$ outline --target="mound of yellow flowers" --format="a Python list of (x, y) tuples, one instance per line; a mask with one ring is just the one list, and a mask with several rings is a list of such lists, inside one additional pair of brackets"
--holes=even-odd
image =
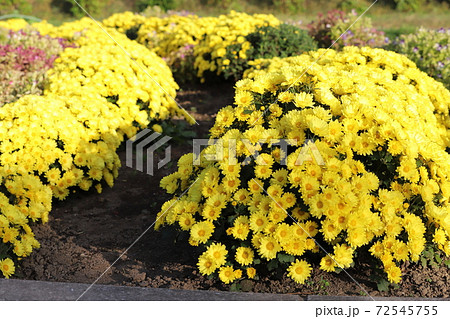
[[(179, 108), (174, 100), (178, 88), (166, 63), (153, 52), (113, 29), (107, 29), (109, 35), (104, 32), (105, 26), (99, 26), (88, 18), (54, 27), (44, 21), (33, 25), (44, 34), (66, 38), (77, 46), (62, 52), (55, 62), (54, 67), (48, 71), (48, 82), (43, 96), (27, 95), (12, 103), (3, 105), (0, 111), (0, 273), (7, 278), (15, 272), (15, 261), (30, 254), (39, 244), (34, 237), (30, 224), (37, 221), (46, 222), (51, 208), (52, 197), (62, 200), (77, 189), (88, 190), (93, 187), (100, 193), (104, 184), (113, 186), (121, 162), (116, 152), (125, 136), (132, 137), (137, 131), (153, 122), (163, 121), (174, 115), (188, 115)], [(21, 23), (13, 21), (12, 29)]]
[(290, 58), (256, 61), (243, 80), (236, 83), (235, 103), (220, 110), (211, 131), (210, 144), (199, 155), (187, 154), (178, 161), (178, 171), (162, 179), (161, 186), (176, 196), (163, 205), (155, 226), (172, 225), (189, 234), (190, 245), (205, 247), (198, 260), (199, 271), (205, 275), (216, 274), (225, 283), (282, 269), (298, 283), (304, 283), (311, 273), (311, 260), (320, 258), (320, 270), (329, 271), (351, 267), (359, 250), (365, 250), (375, 258), (374, 267), (382, 268), (390, 282), (398, 283), (402, 276), (400, 265), (407, 260), (417, 261), (425, 246), (433, 243), (450, 256), (450, 160), (449, 109), (450, 93), (443, 86), (419, 70), (404, 56), (379, 49), (347, 47), (341, 52), (321, 50)]
[[(147, 17), (129, 12), (114, 15), (103, 21), (104, 24), (121, 32), (135, 28), (137, 33), (137, 41), (151, 49), (160, 56), (166, 58), (172, 54), (185, 48), (193, 46), (193, 54), (195, 58), (194, 67), (199, 78), (204, 82), (204, 73), (208, 71), (220, 75), (229, 62), (225, 57), (226, 49), (230, 44), (243, 43), (246, 35), (254, 31), (257, 27), (278, 25), (282, 22), (272, 15), (262, 14), (251, 15), (234, 11), (215, 17), (199, 17), (195, 15), (182, 16), (178, 15), (172, 15), (164, 17)], [(240, 52), (236, 52), (236, 56), (245, 59), (245, 54), (249, 48), (246, 43)]]

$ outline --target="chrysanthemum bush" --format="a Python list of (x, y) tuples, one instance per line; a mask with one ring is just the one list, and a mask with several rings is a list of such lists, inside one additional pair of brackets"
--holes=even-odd
[(191, 14), (187, 15), (181, 15), (173, 14), (162, 18), (156, 17), (148, 17), (145, 21), (139, 28), (137, 32), (137, 41), (153, 51), (164, 59), (170, 67), (175, 76), (179, 79), (195, 77), (194, 64), (194, 48), (205, 35), (211, 32), (218, 20), (216, 17), (200, 17)]
[(303, 283), (309, 277), (313, 266), (329, 272), (351, 267), (360, 255), (371, 256), (373, 267), (384, 271), (388, 281), (400, 283), (402, 275), (400, 266), (407, 261), (418, 261), (426, 245), (436, 245), (445, 255), (450, 255), (450, 155), (446, 150), (450, 145), (449, 90), (416, 68), (405, 56), (380, 49), (345, 47), (342, 52), (321, 50), (296, 57), (258, 61), (252, 70), (246, 71), (246, 78), (236, 83), (235, 105), (221, 109), (211, 130), (210, 144), (199, 155), (186, 154), (178, 161), (178, 171), (162, 179), (161, 186), (175, 196), (161, 207), (156, 227), (171, 225), (188, 234), (190, 244), (204, 250), (198, 260), (199, 271), (205, 275), (217, 275), (225, 283), (283, 270), (296, 282)]
[[(56, 28), (42, 22), (36, 26), (46, 33), (65, 38), (77, 46), (66, 48), (54, 62), (53, 68), (47, 72), (48, 82), (42, 96), (26, 95), (14, 102), (5, 104), (0, 110), (0, 239), (0, 269), (4, 277), (12, 276), (18, 259), (29, 255), (34, 247), (39, 247), (29, 225), (34, 222), (47, 221), (52, 198), (65, 199), (71, 191), (95, 189), (100, 192), (105, 184), (112, 186), (117, 175), (120, 161), (116, 151), (125, 136), (131, 137), (140, 129), (154, 122), (160, 122), (176, 114), (186, 115), (173, 100), (177, 87), (169, 68), (161, 58), (141, 45), (112, 29), (108, 30), (118, 43), (113, 42), (96, 24), (94, 29), (91, 21), (83, 20), (65, 24)], [(130, 53), (130, 58), (120, 47)]]
[(396, 39), (389, 47), (392, 50), (405, 55), (414, 62), (416, 63), (417, 67), (445, 85), (450, 90), (450, 29), (431, 30), (423, 28), (419, 28), (416, 32), (408, 35), (403, 35)]

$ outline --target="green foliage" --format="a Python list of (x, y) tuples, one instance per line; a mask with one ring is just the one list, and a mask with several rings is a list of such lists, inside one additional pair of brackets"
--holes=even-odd
[(390, 1), (385, 1), (392, 6), (397, 10), (402, 11), (417, 11), (425, 1), (423, 0), (388, 0)]
[(358, 12), (358, 13), (362, 13), (363, 11), (367, 9), (368, 5), (366, 1), (352, 0), (342, 0), (338, 3), (337, 7), (342, 10), (347, 11), (354, 10)]
[(416, 31), (416, 27), (414, 26), (407, 25), (397, 28), (384, 29), (385, 36), (391, 40), (393, 40), (398, 37), (402, 35), (405, 35), (413, 33)]
[(416, 63), (417, 67), (445, 85), (450, 90), (450, 29), (428, 30), (429, 29), (420, 28), (414, 33), (407, 35), (402, 35), (395, 40), (390, 46), (390, 49), (397, 52), (405, 55), (411, 60)]
[(445, 256), (442, 252), (433, 245), (428, 245), (422, 253), (420, 258), (420, 262), (423, 267), (427, 267), (430, 266), (434, 268), (436, 268), (443, 264), (443, 260)]
[(192, 131), (192, 129), (183, 121), (166, 121), (161, 123), (160, 123), (162, 128), (163, 134), (167, 136), (171, 136), (174, 143), (178, 144), (182, 144), (182, 143), (186, 144), (186, 141), (190, 141), (192, 139), (196, 137), (196, 133)]
[(143, 11), (148, 7), (152, 7), (156, 6), (160, 7), (163, 11), (166, 11), (174, 9), (176, 5), (174, 0), (138, 0), (136, 4), (138, 11)]
[(280, 11), (284, 13), (297, 13), (304, 10), (303, 9), (305, 0), (272, 0), (273, 5), (275, 9)]
[(310, 37), (306, 31), (292, 25), (286, 24), (282, 24), (276, 27), (268, 26), (261, 27), (246, 36), (244, 41), (228, 46), (225, 58), (229, 60), (230, 64), (224, 69), (224, 76), (227, 80), (229, 78), (240, 79), (243, 73), (249, 66), (249, 61), (262, 58), (283, 57), (298, 55), (304, 52), (317, 49), (317, 43)]
[(32, 10), (32, 6), (31, 5), (28, 1), (24, 0), (2, 0), (0, 3), (0, 15), (4, 15), (12, 13), (30, 14)]
[(231, 0), (200, 0), (200, 2), (202, 5), (209, 6), (219, 7), (225, 9), (229, 8), (233, 3), (235, 1)]
[(83, 8), (91, 15), (95, 17), (101, 13), (105, 6), (105, 2), (100, 0), (79, 0), (77, 1), (80, 6), (79, 6), (72, 0), (64, 0), (57, 3), (51, 3), (58, 6), (63, 12), (72, 14), (76, 18), (81, 18), (86, 16), (86, 14), (82, 8)]

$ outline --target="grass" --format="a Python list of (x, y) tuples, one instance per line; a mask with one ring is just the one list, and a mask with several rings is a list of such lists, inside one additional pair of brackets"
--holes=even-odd
[[(296, 13), (282, 12), (267, 5), (268, 1), (246, 0), (247, 1), (237, 0), (231, 1), (231, 5), (224, 7), (219, 5), (213, 6), (200, 3), (207, 3), (207, 0), (178, 0), (178, 5), (177, 10), (187, 10), (195, 13), (201, 16), (216, 16), (233, 10), (246, 12), (250, 14), (257, 13), (272, 13), (281, 20), (301, 21), (300, 25), (305, 26), (317, 17), (317, 14), (338, 7), (340, 0), (329, 0), (311, 1), (305, 0), (305, 6), (300, 12)], [(416, 12), (398, 12), (377, 3), (365, 14), (370, 17), (375, 27), (384, 31), (391, 35), (396, 35), (400, 33), (410, 33), (414, 31), (416, 27), (423, 26), (429, 28), (450, 28), (450, 12), (449, 5), (444, 3), (442, 5), (430, 4), (424, 6)], [(63, 13), (56, 8), (51, 6), (52, 0), (30, 0), (32, 7), (32, 15), (48, 21), (53, 24), (58, 25), (66, 21), (70, 21), (76, 19), (66, 13)], [(101, 20), (117, 12), (131, 11), (135, 10), (135, 6), (136, 0), (105, 0), (105, 7), (100, 16), (94, 17)], [(358, 13), (363, 11), (373, 2), (369, 1), (357, 1), (358, 5)]]

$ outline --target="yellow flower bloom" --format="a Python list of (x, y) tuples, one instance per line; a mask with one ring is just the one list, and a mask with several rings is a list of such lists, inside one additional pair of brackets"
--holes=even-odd
[(256, 273), (256, 269), (252, 267), (250, 267), (246, 269), (247, 276), (249, 279), (253, 279), (255, 277)]
[(227, 284), (231, 283), (232, 282), (236, 279), (235, 272), (232, 266), (224, 266), (219, 269), (219, 277), (221, 281)]
[(295, 260), (288, 268), (288, 276), (292, 278), (296, 283), (304, 284), (305, 280), (310, 277), (312, 268), (309, 263), (303, 260)]
[(281, 248), (277, 241), (271, 236), (266, 236), (260, 239), (260, 246), (258, 247), (258, 251), (261, 256), (268, 260), (275, 258), (277, 253), (281, 250)]
[(13, 261), (9, 258), (5, 258), (7, 259), (0, 260), (0, 270), (1, 270), (4, 277), (9, 278), (15, 271), (15, 267)]
[(253, 261), (254, 255), (253, 250), (247, 247), (240, 247), (236, 249), (235, 260), (240, 264), (245, 266), (251, 264)]
[(203, 244), (210, 238), (214, 229), (214, 225), (211, 222), (207, 221), (201, 221), (203, 222), (198, 222), (191, 227), (190, 232), (191, 237), (193, 240)]

